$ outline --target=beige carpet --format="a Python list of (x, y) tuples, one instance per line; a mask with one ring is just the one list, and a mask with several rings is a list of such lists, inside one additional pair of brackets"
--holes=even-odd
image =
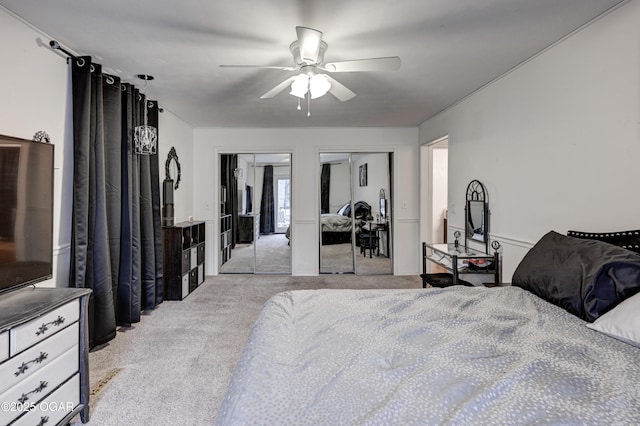
[[(254, 272), (254, 258), (255, 260), (255, 273), (272, 273), (291, 274), (291, 248), (288, 244), (288, 240), (284, 234), (271, 234), (260, 236), (255, 245), (251, 243), (237, 243), (231, 253), (231, 257), (220, 269), (220, 273), (246, 274)], [(324, 245), (320, 247), (322, 273), (354, 273), (351, 243)], [(383, 255), (370, 255), (368, 250), (364, 256), (359, 247), (355, 247), (356, 253), (356, 264), (355, 273), (364, 275), (392, 274), (392, 264), (391, 259)]]
[(231, 257), (220, 269), (220, 273), (254, 273), (254, 258), (255, 260), (255, 272), (260, 273), (276, 273), (291, 274), (291, 248), (288, 244), (289, 241), (284, 234), (269, 234), (260, 236), (255, 244), (249, 243), (242, 243), (236, 244), (235, 248), (231, 250)]
[[(321, 246), (321, 272), (325, 273), (348, 272), (354, 273), (352, 249), (351, 243), (345, 244), (334, 244)], [(368, 249), (366, 253), (361, 253), (360, 247), (355, 246), (355, 261), (356, 265), (355, 269), (357, 274), (366, 275), (392, 274), (392, 266), (391, 259), (382, 255), (376, 255), (375, 251), (371, 256)]]
[[(262, 306), (273, 295), (285, 290), (331, 288), (373, 289), (380, 288), (421, 288), (421, 279), (416, 276), (384, 276), (324, 275), (317, 277), (296, 277), (277, 275), (223, 275), (209, 278), (183, 301), (165, 301), (154, 310), (143, 316), (140, 322), (129, 328), (119, 328), (115, 339), (90, 353), (90, 381), (95, 393), (90, 402), (91, 416), (90, 425), (213, 425), (221, 401), (250, 329)], [(79, 419), (75, 419), (73, 425), (79, 425)]]

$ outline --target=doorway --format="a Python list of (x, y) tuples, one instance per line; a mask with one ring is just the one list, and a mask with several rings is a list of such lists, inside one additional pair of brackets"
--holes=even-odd
[(276, 220), (275, 232), (282, 234), (286, 232), (290, 225), (291, 206), (290, 201), (291, 197), (290, 196), (291, 181), (289, 177), (276, 177), (276, 184), (274, 188), (276, 192), (275, 196), (277, 217)]
[(221, 274), (231, 273), (254, 274), (291, 274), (292, 247), (289, 243), (289, 228), (291, 220), (291, 153), (240, 153), (238, 154), (221, 154), (219, 159), (220, 169), (221, 200), (220, 209), (220, 247), (219, 270)]
[(449, 138), (445, 136), (421, 146), (421, 170), (420, 183), (421, 200), (420, 217), (421, 241), (432, 243), (447, 243), (448, 221), (448, 148)]

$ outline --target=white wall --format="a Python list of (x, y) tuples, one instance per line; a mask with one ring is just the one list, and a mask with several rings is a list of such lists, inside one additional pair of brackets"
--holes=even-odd
[[(73, 169), (73, 148), (71, 80), (65, 56), (49, 48), (48, 43), (51, 38), (29, 26), (0, 7), (0, 39), (8, 42), (3, 44), (3, 62), (0, 68), (0, 92), (2, 96), (0, 103), (0, 133), (31, 140), (37, 131), (43, 130), (49, 134), (51, 141), (55, 146), (54, 173), (54, 189), (53, 278), (39, 285), (66, 287), (69, 279)], [(184, 122), (166, 110), (160, 117), (159, 151), (160, 155), (161, 180), (164, 178), (164, 161), (171, 146), (175, 145), (182, 167), (182, 181), (176, 194), (176, 216), (182, 219), (191, 214), (193, 202), (192, 140), (193, 136), (192, 129)]]
[(640, 199), (636, 196), (640, 174), (640, 32), (640, 2), (631, 1), (569, 37), (498, 80), (420, 126), (420, 143), (449, 134), (449, 214), (450, 232), (464, 227), (464, 205), (466, 185), (475, 178), (487, 185), (491, 209), (490, 230), (492, 237), (504, 243), (504, 280), (509, 281), (516, 267), (526, 252), (542, 235), (551, 230), (563, 233), (570, 229), (598, 232), (639, 228)]
[[(384, 189), (387, 200), (389, 200), (389, 179), (388, 154), (384, 153), (355, 154), (352, 156), (353, 168), (353, 174), (352, 172), (354, 195), (353, 199), (354, 203), (361, 200), (367, 202), (371, 207), (371, 213), (374, 221), (377, 213), (379, 216), (380, 210), (379, 201), (380, 189)], [(365, 164), (367, 165), (367, 186), (359, 186), (359, 167)]]
[(6, 12), (0, 8), (0, 39), (5, 41), (2, 54), (4, 59), (0, 71), (0, 91), (2, 98), (0, 105), (0, 133), (31, 140), (38, 130), (46, 131), (55, 147), (54, 172), (54, 192), (53, 279), (43, 282), (41, 286), (68, 286), (70, 247), (71, 205), (71, 186), (73, 175), (72, 129), (71, 125), (72, 113), (70, 94), (71, 87), (65, 59), (48, 48), (49, 39)]
[(324, 152), (394, 152), (396, 176), (394, 190), (397, 207), (393, 215), (395, 232), (394, 247), (394, 273), (399, 275), (406, 274), (417, 274), (419, 270), (420, 254), (418, 231), (418, 146), (418, 128), (280, 129), (243, 129), (199, 128), (194, 130), (194, 203), (195, 217), (207, 219), (207, 274), (218, 273), (217, 257), (218, 207), (214, 200), (218, 199), (219, 176), (217, 172), (218, 157), (220, 153), (265, 152), (292, 152), (292, 223), (293, 275), (317, 275), (319, 264), (319, 200), (320, 174), (319, 153)]
[[(192, 142), (193, 136), (193, 129), (184, 121), (171, 112), (165, 109), (159, 116), (159, 130), (158, 149), (160, 173), (160, 179), (162, 183), (166, 175), (165, 170), (165, 163), (171, 147), (174, 147), (181, 167), (181, 176), (177, 191), (174, 189), (174, 219), (175, 223), (187, 221), (189, 216), (193, 216), (198, 219), (193, 213), (193, 146)], [(162, 186), (160, 186), (161, 190), (161, 199), (162, 197)]]
[(351, 188), (349, 184), (351, 177), (351, 173), (348, 159), (338, 162), (334, 162), (330, 165), (331, 169), (330, 173), (329, 212), (331, 213), (335, 213), (347, 203), (349, 203), (351, 198)]

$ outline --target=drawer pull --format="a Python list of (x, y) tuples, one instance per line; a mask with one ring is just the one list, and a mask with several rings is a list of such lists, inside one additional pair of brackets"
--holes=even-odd
[(42, 416), (39, 423), (38, 422), (37, 426), (42, 426), (49, 422), (49, 417), (47, 416)]
[(36, 335), (40, 335), (45, 333), (48, 329), (50, 325), (57, 326), (59, 326), (63, 324), (65, 320), (65, 318), (61, 316), (57, 316), (59, 317), (55, 320), (48, 323), (44, 323), (41, 325), (36, 333)]
[(24, 373), (29, 367), (29, 365), (33, 363), (38, 364), (43, 362), (48, 356), (49, 355), (45, 352), (40, 352), (40, 355), (34, 359), (25, 363), (24, 361), (22, 364), (14, 374), (17, 376)]
[(40, 381), (40, 383), (38, 387), (37, 387), (33, 390), (27, 393), (23, 393), (21, 397), (17, 400), (22, 404), (29, 400), (29, 395), (34, 394), (36, 394), (42, 392), (48, 385), (49, 384), (45, 381)]

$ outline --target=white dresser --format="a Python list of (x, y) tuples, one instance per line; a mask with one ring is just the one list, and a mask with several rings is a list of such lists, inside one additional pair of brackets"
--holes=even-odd
[(88, 337), (87, 317), (88, 301), (91, 291), (87, 289), (55, 288), (35, 288), (29, 287), (0, 295), (0, 425), (65, 425), (79, 412), (83, 423), (89, 422)]

